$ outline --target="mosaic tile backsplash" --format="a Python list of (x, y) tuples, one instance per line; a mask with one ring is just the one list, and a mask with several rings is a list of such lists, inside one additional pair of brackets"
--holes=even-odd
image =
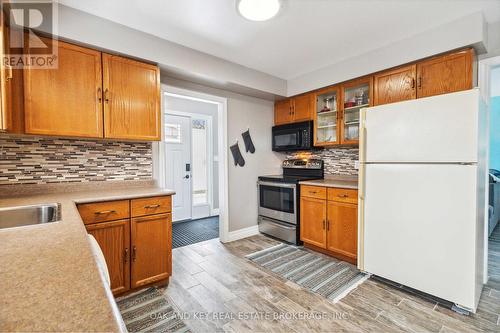
[(286, 158), (312, 158), (323, 159), (325, 166), (325, 174), (332, 175), (347, 175), (358, 176), (358, 171), (355, 167), (355, 162), (359, 160), (359, 152), (358, 148), (344, 147), (337, 147), (339, 148), (334, 148), (318, 150), (314, 150), (310, 152), (300, 152), (288, 154)]
[(113, 141), (49, 138), (0, 135), (0, 186), (12, 184), (39, 184), (69, 182), (80, 182), (126, 180), (147, 180), (152, 179), (152, 144), (148, 142), (119, 142)]

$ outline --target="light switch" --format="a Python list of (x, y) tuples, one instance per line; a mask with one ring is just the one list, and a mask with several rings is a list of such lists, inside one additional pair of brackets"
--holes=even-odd
[(357, 171), (359, 168), (359, 161), (355, 161), (354, 166), (354, 167)]

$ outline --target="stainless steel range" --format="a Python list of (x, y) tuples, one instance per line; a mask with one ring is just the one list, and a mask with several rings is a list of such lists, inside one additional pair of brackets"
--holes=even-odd
[(300, 159), (292, 159), (283, 161), (283, 174), (275, 176), (262, 176), (258, 178), (258, 189), (259, 207), (258, 211), (259, 215), (258, 220), (259, 231), (263, 233), (293, 244), (300, 244), (300, 239), (299, 219), (300, 215), (300, 189), (299, 182), (303, 180), (324, 179), (324, 166), (322, 160), (312, 159), (308, 160)]

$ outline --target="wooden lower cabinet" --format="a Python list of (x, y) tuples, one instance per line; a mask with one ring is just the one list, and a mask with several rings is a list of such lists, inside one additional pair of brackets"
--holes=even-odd
[[(104, 255), (110, 278), (111, 289), (114, 295), (121, 294), (130, 290), (153, 284), (166, 284), (172, 274), (171, 196), (166, 196), (82, 204), (77, 206), (88, 233), (94, 236)], [(160, 214), (156, 213), (148, 214), (144, 209), (158, 205), (160, 209), (167, 212)], [(122, 219), (110, 221), (100, 220), (102, 216), (108, 219), (112, 211)], [(135, 217), (133, 213), (139, 209), (144, 216)], [(129, 209), (130, 205), (136, 209)], [(100, 217), (94, 219), (94, 215)], [(161, 204), (154, 204), (159, 201)]]
[[(315, 187), (307, 186), (307, 191), (302, 191), (301, 198), (300, 223), (300, 229), (301, 239), (306, 246), (349, 262), (356, 264), (357, 260), (357, 240), (358, 236), (357, 229), (357, 217), (358, 213), (357, 204), (352, 202), (352, 197), (357, 195), (357, 191), (331, 188), (328, 188), (328, 198), (321, 199), (311, 196), (311, 189)], [(327, 190), (323, 187), (317, 187), (317, 193)]]
[(327, 244), (326, 249), (343, 255), (355, 259), (357, 258), (357, 206), (356, 204), (328, 201), (327, 206)]
[(131, 287), (135, 288), (168, 278), (171, 273), (171, 262), (168, 255), (171, 244), (171, 231), (169, 227), (171, 220), (171, 214), (160, 214), (158, 215), (147, 216), (132, 219), (131, 226), (132, 259), (131, 272)]
[(301, 223), (300, 228), (300, 236), (302, 241), (320, 247), (326, 247), (326, 215), (327, 209), (326, 204), (326, 200), (309, 197), (301, 197), (301, 204), (300, 219)]
[(114, 295), (130, 290), (130, 260), (129, 255), (130, 233), (130, 220), (126, 219), (110, 222), (98, 223), (87, 226), (87, 232), (95, 238), (101, 249), (105, 258), (110, 278), (111, 289)]

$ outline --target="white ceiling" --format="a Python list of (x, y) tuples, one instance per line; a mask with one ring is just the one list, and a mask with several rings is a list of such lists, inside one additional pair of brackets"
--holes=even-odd
[(279, 16), (267, 22), (255, 22), (247, 21), (237, 14), (234, 0), (58, 0), (61, 3), (159, 37), (287, 80), (386, 45), (436, 27), (475, 12), (483, 11), (487, 22), (500, 21), (500, 0), (285, 0), (284, 8)]

